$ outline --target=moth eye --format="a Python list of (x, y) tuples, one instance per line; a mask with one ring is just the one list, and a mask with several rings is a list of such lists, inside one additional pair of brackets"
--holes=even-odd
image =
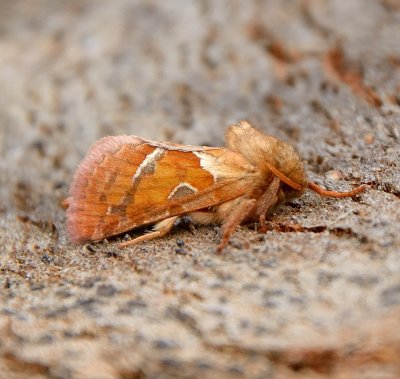
[(281, 182), (280, 190), (279, 191), (278, 196), (279, 200), (287, 200), (296, 197), (300, 196), (302, 193), (302, 189), (300, 190), (294, 189), (286, 184)]

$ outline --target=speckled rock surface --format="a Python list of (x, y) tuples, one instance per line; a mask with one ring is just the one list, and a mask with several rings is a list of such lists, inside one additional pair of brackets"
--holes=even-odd
[[(99, 379), (122, 378), (400, 378), (400, 43), (400, 8), (398, 0), (218, 1), (118, 1), (4, 0), (0, 2), (0, 310), (0, 378), (88, 378)], [(134, 134), (154, 139), (195, 144), (222, 145), (225, 127), (245, 117), (262, 130), (292, 143), (304, 160), (311, 179), (327, 187), (344, 191), (362, 182), (368, 184), (368, 191), (352, 199), (323, 199), (310, 192), (273, 212), (268, 233), (258, 234), (252, 225), (239, 228), (223, 255), (214, 254), (220, 231), (217, 227), (199, 227), (193, 235), (184, 225), (164, 238), (119, 251), (115, 239), (87, 246), (71, 246), (66, 235), (64, 211), (57, 205), (66, 195), (75, 168), (93, 141), (108, 134)]]

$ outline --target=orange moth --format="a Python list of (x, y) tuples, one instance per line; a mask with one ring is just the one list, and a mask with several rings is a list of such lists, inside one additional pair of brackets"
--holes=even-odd
[(70, 196), (63, 202), (67, 216), (67, 229), (71, 241), (78, 244), (104, 239), (144, 225), (154, 224), (152, 231), (127, 242), (120, 243), (121, 247), (163, 236), (169, 232), (179, 217), (189, 216), (193, 222), (200, 224), (222, 224), (221, 239), (218, 250), (223, 249), (237, 226), (245, 222), (259, 221), (261, 228), (265, 228), (265, 219), (269, 211), (276, 205), (288, 199), (299, 196), (308, 188), (323, 196), (338, 197), (351, 197), (363, 191), (365, 186), (360, 186), (349, 192), (328, 191), (307, 180), (301, 160), (291, 145), (258, 131), (245, 120), (228, 128), (226, 135), (226, 147), (201, 147), (151, 141), (134, 136), (109, 136), (101, 139), (93, 145), (76, 171), (70, 190)]

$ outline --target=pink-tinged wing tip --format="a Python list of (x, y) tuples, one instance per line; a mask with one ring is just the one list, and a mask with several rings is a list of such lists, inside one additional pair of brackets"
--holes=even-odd
[(67, 231), (70, 241), (74, 244), (82, 244), (90, 240), (86, 237), (80, 234), (83, 230), (76, 224), (76, 220), (73, 215), (72, 217), (71, 214), (68, 219), (67, 226)]
[(93, 182), (98, 181), (102, 184), (102, 176), (95, 170), (101, 168), (106, 155), (112, 156), (117, 153), (123, 146), (128, 144), (135, 146), (144, 143), (142, 139), (132, 136), (109, 136), (101, 139), (92, 146), (83, 160), (78, 167), (74, 175), (69, 194), (70, 196), (64, 201), (62, 205), (67, 208), (66, 214), (67, 218), (67, 232), (72, 243), (81, 244), (91, 240), (96, 236), (96, 229), (102, 222), (105, 216), (104, 210), (100, 208), (100, 204), (92, 201), (98, 194), (94, 190)]
[(107, 154), (112, 155), (118, 152), (124, 144), (138, 145), (144, 141), (136, 136), (108, 136), (101, 139), (91, 146), (85, 157), (76, 170), (70, 190), (70, 195), (73, 199), (82, 196), (82, 189), (87, 187), (89, 179), (96, 168), (101, 166), (104, 159)]
[(67, 224), (67, 231), (70, 241), (75, 244), (82, 244), (92, 240), (91, 238), (93, 227), (88, 228), (79, 216), (75, 214), (69, 214)]

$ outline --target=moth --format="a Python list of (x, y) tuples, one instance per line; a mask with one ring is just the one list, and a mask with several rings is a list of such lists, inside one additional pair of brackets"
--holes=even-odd
[(66, 209), (67, 229), (71, 242), (78, 244), (99, 240), (126, 232), (137, 227), (153, 225), (152, 231), (118, 245), (122, 247), (166, 235), (180, 217), (188, 216), (195, 224), (220, 224), (222, 237), (217, 250), (222, 251), (236, 227), (245, 222), (259, 222), (261, 228), (265, 228), (266, 217), (273, 207), (290, 199), (301, 195), (307, 188), (321, 195), (339, 198), (353, 196), (365, 190), (363, 185), (347, 192), (328, 191), (308, 180), (302, 162), (292, 146), (276, 138), (266, 135), (254, 128), (245, 120), (229, 127), (226, 134), (226, 147), (205, 147), (157, 142), (134, 136), (110, 136), (102, 138), (92, 146), (75, 173), (68, 198), (62, 203)]

